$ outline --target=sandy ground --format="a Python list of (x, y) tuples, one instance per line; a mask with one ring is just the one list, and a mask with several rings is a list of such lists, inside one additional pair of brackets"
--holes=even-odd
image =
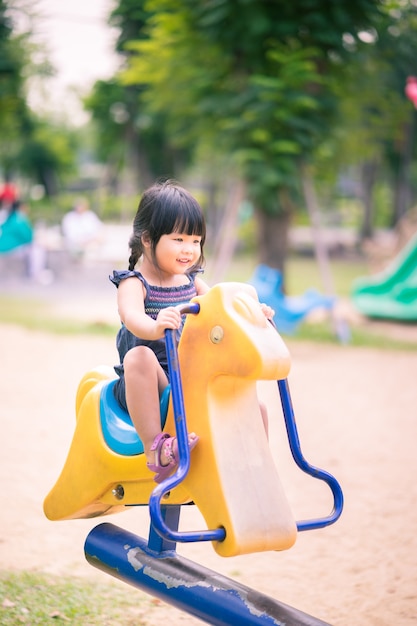
[[(261, 553), (225, 559), (217, 555), (209, 544), (178, 545), (178, 553), (336, 626), (360, 625), (369, 626), (410, 626), (417, 623), (417, 459), (417, 352), (383, 351), (337, 346), (322, 346), (288, 341), (293, 360), (289, 380), (304, 454), (310, 462), (333, 473), (342, 484), (346, 505), (341, 519), (332, 527), (300, 534), (294, 547), (287, 552)], [(113, 338), (57, 336), (10, 326), (0, 326), (2, 365), (0, 384), (2, 436), (0, 440), (0, 472), (3, 496), (0, 544), (0, 569), (37, 571), (88, 578), (108, 583), (116, 595), (119, 583), (91, 567), (84, 559), (83, 548), (86, 535), (101, 519), (50, 523), (43, 515), (42, 501), (61, 471), (73, 433), (75, 390), (84, 372), (99, 364), (114, 365), (115, 347)], [(297, 519), (326, 516), (331, 505), (325, 486), (302, 474), (293, 463), (283, 442), (278, 444), (283, 483)], [(146, 624), (169, 623), (173, 626), (198, 624), (198, 620), (158, 602), (149, 605)], [(82, 315), (116, 320), (112, 290), (100, 298), (86, 290)], [(148, 536), (148, 510), (143, 508), (105, 519), (144, 537)], [(184, 508), (181, 528), (201, 529), (203, 523), (194, 507)], [(72, 312), (77, 294), (70, 293), (51, 304), (58, 311)], [(282, 417), (271, 388), (266, 389), (271, 416), (281, 427)]]

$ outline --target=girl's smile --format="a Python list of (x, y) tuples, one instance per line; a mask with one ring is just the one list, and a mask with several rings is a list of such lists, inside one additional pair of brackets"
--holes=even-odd
[(196, 235), (189, 235), (181, 233), (173, 233), (162, 235), (156, 247), (155, 253), (158, 267), (164, 272), (172, 274), (184, 273), (194, 265), (195, 265), (199, 258), (201, 253), (201, 237)]

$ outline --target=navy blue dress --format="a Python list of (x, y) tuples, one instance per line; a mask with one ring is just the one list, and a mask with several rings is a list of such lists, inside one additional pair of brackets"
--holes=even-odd
[[(195, 285), (196, 272), (188, 275), (189, 283), (175, 287), (163, 287), (150, 285), (139, 271), (122, 270), (124, 271), (114, 271), (110, 281), (118, 287), (123, 280), (135, 276), (143, 283), (146, 293), (144, 304), (146, 314), (155, 320), (160, 310), (169, 306), (175, 306), (188, 303), (197, 293)], [(119, 377), (114, 386), (114, 394), (121, 407), (127, 411), (125, 392), (125, 386), (123, 362), (125, 355), (131, 348), (142, 345), (149, 347), (153, 351), (168, 377), (168, 369), (167, 356), (164, 338), (150, 341), (139, 338), (134, 335), (122, 324), (117, 335), (116, 344), (121, 362), (114, 368)], [(182, 328), (178, 333), (181, 334)]]

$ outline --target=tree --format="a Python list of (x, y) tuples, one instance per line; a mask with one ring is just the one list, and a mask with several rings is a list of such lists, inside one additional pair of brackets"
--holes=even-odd
[(99, 160), (107, 165), (111, 186), (118, 187), (122, 173), (129, 169), (135, 186), (134, 193), (150, 185), (159, 176), (174, 176), (189, 159), (187, 150), (175, 148), (170, 142), (165, 129), (165, 119), (163, 115), (150, 115), (141, 109), (140, 94), (136, 88), (123, 85), (117, 76), (112, 80), (96, 82), (91, 93), (84, 100), (84, 108), (91, 113), (95, 129), (95, 141)]
[(349, 43), (356, 49), (354, 59), (347, 69), (344, 82), (337, 87), (339, 106), (339, 118), (335, 126), (331, 153), (334, 166), (338, 168), (354, 167), (360, 171), (361, 192), (360, 196), (364, 206), (363, 219), (360, 229), (361, 238), (370, 238), (373, 233), (376, 209), (374, 201), (374, 188), (379, 180), (389, 181), (392, 191), (392, 205), (391, 225), (395, 225), (401, 217), (412, 204), (412, 183), (410, 167), (417, 145), (416, 113), (405, 95), (406, 78), (415, 72), (417, 53), (417, 8), (408, 2), (397, 2), (390, 5), (389, 10), (378, 17), (371, 32), (363, 33), (363, 41)]
[[(174, 147), (166, 131), (166, 116), (162, 113), (151, 115), (143, 109), (142, 100), (143, 87), (135, 84), (126, 84), (117, 74), (111, 81), (99, 81), (95, 84), (91, 94), (85, 99), (85, 107), (92, 115), (97, 130), (96, 134), (99, 158), (110, 166), (111, 176), (116, 186), (123, 173), (130, 172), (128, 176), (133, 182), (135, 192), (151, 184), (157, 178), (163, 176), (176, 176), (189, 159), (189, 149)], [(146, 2), (135, 0), (121, 0), (109, 16), (109, 22), (120, 30), (115, 49), (127, 63), (131, 53), (128, 43), (133, 39), (137, 40), (142, 38), (145, 25), (151, 14), (146, 8)]]
[(62, 185), (62, 179), (75, 171), (77, 147), (76, 133), (72, 130), (67, 129), (61, 125), (57, 125), (38, 117), (32, 113), (26, 122), (27, 133), (26, 138), (22, 143), (16, 159), (20, 173), (29, 179), (43, 186), (47, 197), (51, 197), (56, 195)]
[(14, 38), (13, 33), (13, 25), (7, 10), (7, 5), (4, 0), (0, 0), (0, 138), (0, 163), (8, 175), (12, 172), (17, 151), (17, 144), (21, 134), (22, 120), (26, 117), (27, 113), (24, 91), (24, 82), (22, 71), (26, 59), (22, 45), (22, 38)]
[(289, 4), (286, 0), (244, 0), (197, 3), (192, 0), (150, 0), (146, 5), (149, 11), (140, 40), (130, 42), (131, 54), (125, 80), (145, 87), (142, 100), (152, 114), (161, 113), (167, 116), (169, 133), (177, 145), (199, 146), (203, 143), (216, 153), (226, 153), (244, 180), (258, 218), (261, 261), (283, 270), (287, 249), (287, 233), (292, 213), (299, 200), (299, 165), (311, 158), (317, 145), (328, 133), (337, 102), (333, 88), (334, 81), (341, 78), (351, 52), (344, 44), (347, 33), (356, 41), (359, 31), (369, 27), (379, 11), (380, 1), (358, 0), (342, 4), (329, 0), (298, 0)]
[[(37, 71), (37, 67), (32, 60), (32, 54), (37, 48), (31, 43), (30, 32), (16, 34), (11, 9), (27, 11), (27, 7), (21, 7), (16, 3), (0, 0), (0, 164), (7, 174), (23, 174), (30, 180), (43, 185), (48, 196), (56, 194), (58, 190), (59, 178), (72, 170), (75, 162), (74, 153), (74, 137), (67, 128), (53, 123), (36, 115), (28, 106), (26, 97), (27, 77)], [(41, 64), (41, 72), (45, 71), (45, 63)], [(46, 71), (50, 71), (49, 65)]]

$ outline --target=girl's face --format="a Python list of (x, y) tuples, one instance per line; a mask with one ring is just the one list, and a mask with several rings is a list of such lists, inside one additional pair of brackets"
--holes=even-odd
[(197, 262), (201, 254), (201, 236), (184, 234), (183, 233), (173, 232), (173, 233), (162, 235), (155, 249), (156, 262), (159, 269), (168, 274), (184, 274), (192, 268)]

